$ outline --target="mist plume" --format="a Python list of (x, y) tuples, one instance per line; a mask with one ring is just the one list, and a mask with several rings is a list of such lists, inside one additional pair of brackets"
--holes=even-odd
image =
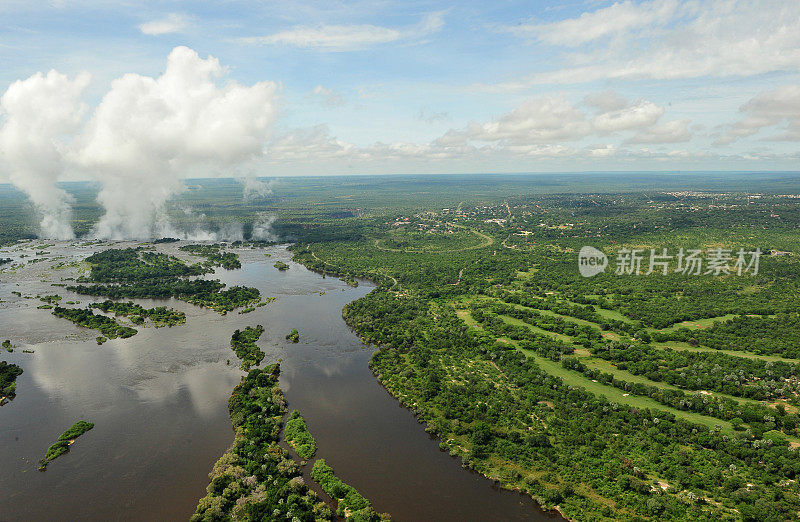
[(64, 168), (64, 151), (68, 144), (65, 137), (76, 130), (80, 124), (86, 107), (79, 99), (91, 79), (87, 73), (80, 73), (72, 80), (52, 69), (48, 74), (37, 73), (24, 80), (13, 82), (0, 99), (0, 112), (5, 117), (0, 132), (0, 158), (8, 171), (10, 181), (18, 188), (26, 193), (34, 205), (40, 218), (40, 237), (52, 239), (72, 239), (74, 235), (71, 223), (70, 195), (55, 185)]
[(240, 163), (260, 155), (275, 116), (276, 84), (263, 81), (247, 87), (231, 81), (218, 85), (216, 81), (227, 73), (215, 57), (200, 58), (196, 52), (186, 47), (177, 47), (169, 55), (164, 73), (156, 78), (129, 73), (113, 81), (110, 89), (97, 107), (78, 141), (74, 156), (75, 162), (94, 176), (103, 185), (97, 197), (105, 212), (94, 229), (94, 236), (103, 239), (148, 239), (156, 233), (155, 226), (166, 203), (183, 189), (182, 178), (201, 169), (232, 170)]

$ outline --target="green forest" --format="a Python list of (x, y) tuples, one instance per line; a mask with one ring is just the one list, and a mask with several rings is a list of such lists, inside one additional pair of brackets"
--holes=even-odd
[[(377, 377), (400, 402), (412, 409), (440, 438), (441, 446), (465, 465), (509, 487), (521, 490), (577, 520), (636, 519), (693, 520), (697, 519), (784, 520), (798, 512), (799, 422), (797, 328), (800, 258), (770, 253), (798, 251), (800, 209), (789, 200), (776, 196), (753, 199), (744, 194), (718, 194), (711, 197), (619, 193), (613, 194), (520, 196), (500, 202), (422, 209), (349, 222), (348, 230), (322, 226), (292, 246), (295, 260), (318, 272), (373, 279), (380, 287), (344, 309), (344, 318), (366, 342), (381, 346), (370, 363)], [(762, 250), (759, 274), (691, 275), (671, 270), (641, 275), (616, 275), (613, 269), (617, 251), (625, 248), (709, 250), (723, 244), (729, 249)], [(612, 269), (589, 279), (577, 273), (577, 251), (586, 243), (607, 253)]]

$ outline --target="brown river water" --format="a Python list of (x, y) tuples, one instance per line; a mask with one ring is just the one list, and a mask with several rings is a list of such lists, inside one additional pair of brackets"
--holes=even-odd
[[(283, 246), (238, 250), (244, 268), (212, 275), (226, 283), (253, 286), (276, 300), (248, 314), (229, 313), (225, 316), (175, 300), (137, 300), (146, 307), (164, 304), (186, 312), (187, 324), (170, 328), (139, 327), (139, 333), (128, 339), (113, 339), (98, 347), (94, 339), (99, 334), (50, 315), (33, 296), (56, 293), (83, 306), (94, 300), (50, 285), (81, 273), (78, 267), (51, 269), (57, 263), (79, 260), (110, 245), (55, 244), (44, 249), (49, 254), (35, 256), (35, 242), (22, 247), (0, 249), (0, 256), (28, 262), (41, 257), (44, 261), (0, 272), (0, 338), (14, 342), (14, 353), (0, 352), (0, 360), (16, 363), (25, 371), (17, 380), (17, 398), (0, 408), (0, 521), (33, 520), (187, 520), (205, 492), (209, 470), (234, 439), (226, 401), (243, 374), (229, 345), (233, 330), (261, 323), (266, 329), (258, 344), (266, 353), (265, 364), (281, 360), (281, 384), (291, 409), (300, 409), (318, 443), (317, 457), (325, 458), (339, 476), (369, 498), (378, 511), (390, 513), (395, 521), (545, 520), (557, 517), (541, 510), (531, 498), (499, 488), (486, 478), (461, 468), (460, 462), (442, 451), (417, 420), (382, 388), (367, 366), (374, 348), (364, 347), (340, 316), (344, 305), (367, 294), (374, 286), (365, 281), (355, 289), (334, 278), (324, 278), (293, 262)], [(63, 431), (80, 418), (95, 423), (95, 428), (76, 440), (69, 453), (50, 463), (46, 472), (37, 472), (37, 462)], [(293, 328), (300, 330), (300, 344), (293, 344), (283, 338)], [(161, 245), (159, 249), (190, 259), (173, 245)], [(282, 273), (272, 266), (278, 259), (292, 266)]]

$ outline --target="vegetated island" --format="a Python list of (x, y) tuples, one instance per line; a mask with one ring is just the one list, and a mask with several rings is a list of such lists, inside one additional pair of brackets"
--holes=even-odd
[(216, 243), (211, 245), (195, 244), (187, 245), (179, 247), (179, 250), (195, 255), (204, 257), (208, 260), (203, 264), (211, 267), (218, 266), (230, 270), (241, 268), (241, 263), (237, 254), (233, 252), (224, 252), (224, 245)]
[(286, 441), (297, 453), (303, 460), (308, 461), (315, 455), (317, 448), (316, 441), (308, 429), (305, 420), (298, 410), (293, 410), (286, 423), (285, 430), (285, 437)]
[(354, 277), (347, 275), (340, 277), (341, 280), (350, 286), (356, 288), (359, 284), (357, 280)]
[(3, 405), (7, 399), (13, 399), (16, 395), (16, 378), (23, 373), (23, 369), (14, 364), (8, 363), (4, 361), (0, 361), (0, 405)]
[(256, 343), (264, 331), (263, 326), (259, 325), (255, 327), (248, 326), (243, 330), (236, 329), (232, 336), (230, 344), (233, 350), (241, 360), (241, 369), (248, 371), (252, 365), (259, 365), (264, 358), (265, 353), (259, 349)]
[(256, 308), (265, 306), (276, 299), (275, 297), (267, 297), (262, 301), (257, 303), (257, 304), (249, 306), (239, 311), (239, 314), (244, 314), (252, 312), (256, 310)]
[(40, 296), (39, 300), (45, 303), (45, 304), (38, 306), (37, 305), (37, 309), (51, 309), (61, 301), (62, 297), (58, 295), (48, 295), (46, 296)]
[(77, 422), (60, 436), (56, 442), (48, 448), (47, 452), (44, 458), (39, 461), (39, 471), (46, 471), (47, 464), (65, 453), (69, 452), (70, 445), (74, 443), (76, 439), (94, 427), (93, 423), (81, 420)]
[(285, 336), (286, 340), (288, 340), (294, 343), (298, 343), (299, 341), (299, 333), (297, 329), (293, 329)]
[[(262, 369), (252, 369), (235, 388), (228, 402), (231, 419), (235, 432), (234, 444), (215, 464), (209, 476), (211, 481), (207, 489), (207, 495), (200, 500), (195, 513), (191, 518), (191, 522), (209, 522), (223, 520), (298, 520), (305, 522), (333, 521), (338, 519), (329, 506), (318, 498), (315, 492), (309, 490), (303, 480), (299, 466), (279, 444), (283, 416), (286, 412), (286, 400), (278, 384), (280, 369), (277, 363)], [(344, 490), (337, 512), (352, 522), (375, 522), (390, 520), (389, 515), (378, 515), (363, 496), (328, 473), (326, 465), (320, 467), (318, 475), (325, 480), (329, 487), (319, 483), (332, 497)], [(293, 423), (295, 436), (299, 425)]]
[(236, 286), (228, 288), (218, 280), (194, 279), (189, 278), (213, 272), (213, 268), (199, 264), (188, 265), (176, 257), (160, 253), (143, 251), (139, 247), (125, 249), (109, 249), (89, 256), (86, 260), (91, 265), (91, 272), (89, 278), (80, 278), (77, 285), (69, 286), (68, 290), (86, 295), (101, 296), (113, 299), (140, 298), (162, 299), (173, 297), (200, 306), (210, 308), (224, 315), (228, 312), (240, 307), (245, 307), (258, 302), (260, 298), (260, 290), (250, 287)]
[(285, 271), (289, 269), (290, 267), (289, 265), (283, 262), (279, 261), (277, 261), (273, 266), (280, 271)]
[(149, 319), (155, 327), (171, 327), (175, 325), (184, 324), (186, 321), (185, 313), (166, 307), (145, 308), (132, 302), (118, 302), (107, 300), (100, 303), (91, 303), (88, 308), (98, 309), (104, 312), (112, 312), (117, 316), (123, 316), (127, 317), (135, 324), (139, 325), (144, 323), (145, 319)]
[(80, 326), (97, 330), (101, 332), (105, 337), (111, 339), (119, 337), (124, 338), (132, 337), (138, 333), (137, 329), (122, 325), (112, 318), (99, 314), (94, 314), (89, 308), (85, 309), (79, 308), (67, 308), (56, 306), (52, 313), (57, 317), (67, 319)]
[(390, 521), (389, 515), (376, 513), (368, 500), (359, 493), (356, 489), (340, 480), (334, 473), (333, 469), (322, 459), (318, 459), (314, 464), (311, 474), (312, 478), (317, 482), (328, 495), (337, 500), (337, 515), (351, 521)]
[(13, 345), (10, 340), (7, 339), (2, 342), (2, 348), (11, 353), (13, 352)]
[(228, 402), (231, 419), (235, 432), (233, 445), (215, 464), (209, 476), (211, 481), (207, 488), (207, 495), (200, 500), (195, 513), (191, 518), (192, 522), (209, 522), (223, 520), (274, 520), (329, 521), (336, 520), (330, 507), (319, 499), (313, 491), (309, 491), (303, 480), (299, 466), (278, 443), (282, 420), (286, 410), (285, 399), (278, 385), (279, 365), (275, 364), (262, 369), (252, 369), (235, 389)]

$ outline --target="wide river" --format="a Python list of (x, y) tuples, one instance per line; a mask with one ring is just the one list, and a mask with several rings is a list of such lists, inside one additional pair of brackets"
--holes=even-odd
[[(178, 301), (137, 301), (144, 305), (166, 304), (187, 313), (187, 324), (170, 328), (140, 327), (137, 336), (95, 344), (97, 332), (78, 327), (41, 309), (37, 295), (57, 294), (85, 305), (92, 299), (50, 285), (79, 274), (82, 268), (68, 265), (110, 245), (59, 243), (37, 251), (35, 243), (0, 250), (0, 256), (28, 263), (24, 267), (0, 272), (0, 338), (14, 342), (14, 353), (0, 352), (0, 360), (16, 363), (25, 371), (17, 381), (17, 398), (0, 408), (0, 520), (187, 520), (205, 492), (209, 470), (234, 439), (226, 401), (243, 374), (229, 345), (233, 330), (258, 323), (267, 328), (258, 344), (266, 353), (265, 363), (281, 361), (281, 384), (291, 409), (300, 409), (318, 443), (317, 457), (325, 458), (339, 476), (369, 498), (378, 511), (390, 513), (396, 521), (543, 520), (555, 517), (540, 510), (530, 498), (498, 487), (489, 480), (461, 468), (460, 462), (441, 451), (419, 422), (380, 386), (367, 366), (373, 349), (363, 346), (341, 318), (342, 307), (366, 294), (374, 287), (365, 281), (355, 289), (334, 278), (324, 278), (293, 262), (284, 247), (238, 250), (244, 268), (213, 275), (226, 283), (253, 286), (276, 300), (248, 314), (230, 313), (225, 316)], [(96, 427), (77, 440), (69, 453), (52, 462), (44, 473), (37, 471), (37, 462), (62, 431), (81, 419), (94, 422)], [(288, 343), (283, 336), (296, 327), (302, 336), (299, 344)], [(292, 267), (281, 273), (272, 266), (279, 259)], [(158, 248), (188, 258), (171, 244)]]

